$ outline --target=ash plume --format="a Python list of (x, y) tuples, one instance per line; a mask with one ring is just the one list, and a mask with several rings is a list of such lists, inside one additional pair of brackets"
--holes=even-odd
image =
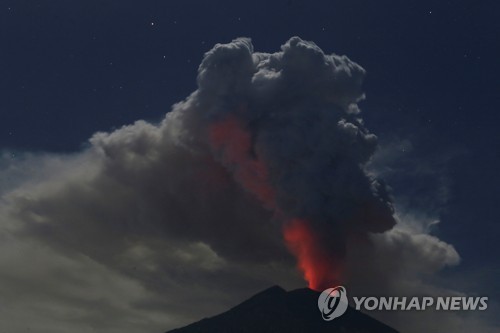
[(320, 223), (329, 223), (341, 229), (377, 232), (388, 230), (394, 225), (393, 210), (386, 188), (380, 181), (368, 175), (363, 168), (376, 149), (378, 139), (363, 126), (357, 102), (362, 99), (361, 85), (365, 70), (344, 56), (327, 55), (313, 43), (294, 37), (282, 46), (282, 52), (271, 54), (254, 52), (250, 40), (241, 38), (224, 45), (218, 45), (208, 52), (199, 68), (198, 90), (181, 106), (182, 126), (188, 130), (189, 140), (197, 139), (200, 146), (208, 145), (215, 158), (225, 166), (242, 186), (254, 194), (267, 206), (276, 209), (290, 217), (311, 218)]
[[(340, 281), (341, 267), (325, 267), (322, 263), (335, 262), (335, 266), (341, 266), (346, 238), (351, 234), (386, 231), (394, 225), (393, 208), (384, 184), (367, 173), (364, 168), (377, 147), (377, 138), (364, 127), (357, 103), (364, 97), (360, 90), (365, 70), (345, 56), (327, 55), (316, 44), (294, 37), (281, 47), (281, 51), (273, 54), (255, 52), (249, 40), (242, 37), (228, 44), (219, 44), (207, 53), (199, 69), (198, 81), (199, 89), (180, 106), (182, 127), (187, 129), (185, 144), (189, 146), (194, 140), (201, 150), (211, 152), (216, 160), (226, 168), (243, 188), (253, 194), (266, 208), (271, 210), (285, 223), (284, 232), (292, 251), (301, 259), (299, 264), (309, 278), (310, 286), (319, 289)], [(319, 271), (337, 271), (337, 276), (317, 276)], [(302, 239), (304, 232), (308, 234), (309, 241)], [(319, 261), (310, 257), (325, 258)], [(308, 225), (299, 227), (298, 223)]]
[[(8, 186), (2, 186), (0, 240), (0, 295), (11, 305), (8, 312), (0, 312), (0, 321), (14, 332), (24, 330), (14, 312), (21, 308), (31, 321), (47, 327), (47, 332), (87, 332), (89, 327), (105, 332), (129, 332), (170, 329), (222, 311), (269, 285), (279, 284), (287, 288), (302, 287), (304, 282), (296, 269), (297, 264), (310, 287), (316, 289), (341, 282), (354, 292), (393, 294), (443, 291), (422, 280), (445, 267), (457, 264), (460, 258), (452, 246), (422, 231), (405, 227), (405, 218), (397, 217), (384, 183), (366, 170), (366, 164), (377, 150), (377, 138), (364, 127), (358, 103), (363, 97), (361, 86), (365, 70), (346, 57), (326, 54), (315, 44), (293, 37), (274, 54), (255, 52), (249, 38), (239, 38), (227, 44), (218, 44), (206, 54), (199, 68), (198, 89), (171, 109), (159, 125), (140, 121), (111, 132), (93, 134), (88, 149), (72, 155), (26, 154), (15, 164), (0, 163), (2, 175), (9, 179)], [(404, 312), (399, 319), (385, 318), (388, 323), (411, 331), (414, 323), (420, 323), (416, 332), (430, 332), (436, 320), (406, 319)], [(444, 330), (459, 332), (463, 323), (460, 317), (447, 321), (440, 317)]]

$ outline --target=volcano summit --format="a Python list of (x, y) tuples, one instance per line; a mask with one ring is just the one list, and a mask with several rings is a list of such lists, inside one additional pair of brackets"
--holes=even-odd
[(194, 323), (182, 328), (172, 330), (166, 333), (232, 333), (236, 332), (243, 333), (277, 333), (281, 332), (296, 333), (314, 332), (319, 333), (339, 333), (343, 332), (360, 333), (398, 333), (394, 329), (350, 307), (342, 316), (331, 321), (324, 321), (317, 307), (317, 301), (320, 293), (307, 288), (293, 290), (288, 292), (278, 286), (274, 286), (259, 293), (224, 313)]

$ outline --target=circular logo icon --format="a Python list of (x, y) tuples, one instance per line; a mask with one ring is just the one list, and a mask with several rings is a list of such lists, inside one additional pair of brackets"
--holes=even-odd
[(333, 288), (329, 288), (323, 291), (320, 295), (318, 299), (318, 305), (319, 309), (322, 314), (322, 318), (326, 321), (330, 321), (344, 314), (348, 306), (348, 302), (346, 290), (343, 286), (338, 286)]

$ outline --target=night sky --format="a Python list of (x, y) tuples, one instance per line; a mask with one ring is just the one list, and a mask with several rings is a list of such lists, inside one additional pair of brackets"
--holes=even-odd
[[(390, 156), (381, 163), (375, 156), (374, 164), (392, 189), (397, 206), (441, 222), (431, 227), (431, 234), (454, 246), (461, 258), (461, 264), (444, 270), (437, 279), (440, 285), (462, 288), (498, 299), (500, 275), (498, 257), (500, 178), (500, 139), (498, 130), (500, 97), (499, 72), (500, 2), (491, 0), (472, 1), (359, 1), (304, 1), (300, 0), (239, 2), (235, 1), (69, 1), (55, 0), (43, 2), (23, 0), (11, 1), (5, 0), (0, 3), (0, 149), (3, 153), (1, 165), (11, 165), (28, 153), (66, 156), (82, 151), (89, 146), (88, 139), (97, 131), (112, 131), (140, 119), (153, 123), (161, 121), (172, 105), (186, 98), (196, 87), (197, 70), (204, 54), (217, 43), (227, 43), (237, 37), (250, 37), (256, 51), (274, 52), (293, 35), (314, 42), (327, 53), (344, 54), (367, 70), (363, 87), (367, 97), (360, 104), (366, 126), (379, 137), (380, 149)], [(10, 182), (9, 175), (0, 173), (0, 182)]]

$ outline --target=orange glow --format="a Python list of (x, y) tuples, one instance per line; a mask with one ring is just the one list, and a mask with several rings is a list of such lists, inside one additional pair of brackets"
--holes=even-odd
[[(230, 116), (209, 126), (209, 143), (223, 163), (233, 174), (236, 180), (248, 191), (255, 195), (263, 204), (267, 208), (279, 214), (279, 208), (276, 204), (274, 188), (270, 185), (268, 171), (265, 162), (258, 155), (253, 146), (251, 134), (236, 117)], [(298, 265), (311, 289), (322, 290), (339, 284), (339, 265), (340, 261), (325, 241), (331, 241), (313, 229), (309, 221), (298, 219), (293, 219), (286, 222), (283, 229), (285, 241), (290, 251), (297, 257)]]
[(339, 284), (339, 260), (323, 246), (323, 242), (307, 221), (299, 219), (293, 219), (284, 225), (284, 238), (290, 251), (297, 257), (299, 269), (303, 272), (305, 280), (309, 283), (309, 288), (319, 291)]

